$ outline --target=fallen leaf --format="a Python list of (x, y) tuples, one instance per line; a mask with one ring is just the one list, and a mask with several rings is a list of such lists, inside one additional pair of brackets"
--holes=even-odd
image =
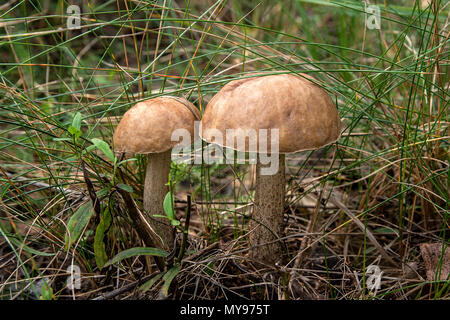
[[(422, 243), (420, 247), (421, 254), (425, 264), (426, 274), (427, 280), (432, 281), (440, 274), (439, 280), (445, 280), (448, 278), (450, 271), (450, 251), (449, 247), (447, 247), (442, 257), (442, 266), (439, 263), (441, 259), (442, 249), (442, 243)], [(437, 268), (441, 266), (440, 272)]]

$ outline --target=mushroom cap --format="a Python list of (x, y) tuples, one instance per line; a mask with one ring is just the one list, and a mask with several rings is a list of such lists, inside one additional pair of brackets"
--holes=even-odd
[(121, 153), (134, 154), (160, 153), (169, 150), (179, 143), (171, 140), (172, 133), (177, 129), (185, 129), (191, 134), (191, 141), (194, 136), (194, 121), (200, 119), (200, 115), (198, 110), (194, 105), (183, 98), (167, 96), (150, 99), (140, 102), (133, 106), (124, 114), (115, 131), (113, 137), (115, 152)]
[[(227, 84), (210, 100), (202, 117), (202, 129), (200, 133), (202, 139), (211, 143), (245, 152), (264, 152), (272, 150), (270, 141), (271, 129), (279, 129), (279, 153), (289, 153), (307, 150), (316, 149), (334, 142), (340, 137), (341, 124), (336, 106), (329, 95), (325, 90), (309, 80), (313, 78), (308, 75), (277, 74), (275, 75), (267, 75), (231, 81)], [(265, 138), (259, 135), (260, 129), (267, 129), (267, 148), (261, 148), (260, 144)], [(250, 143), (248, 130), (255, 130), (257, 142), (253, 149)], [(237, 137), (226, 141), (226, 129), (241, 129), (232, 134)], [(219, 130), (224, 140), (217, 139), (213, 132)], [(238, 144), (238, 139), (245, 139), (245, 148)]]

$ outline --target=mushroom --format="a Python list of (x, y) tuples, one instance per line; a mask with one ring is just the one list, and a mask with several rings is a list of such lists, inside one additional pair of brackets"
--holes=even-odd
[[(307, 75), (281, 74), (264, 75), (258, 74), (259, 76), (231, 81), (220, 90), (208, 103), (201, 122), (202, 126), (201, 137), (205, 141), (240, 151), (258, 153), (258, 159), (256, 163), (255, 206), (251, 222), (251, 230), (249, 237), (252, 259), (267, 264), (273, 264), (281, 258), (283, 243), (279, 240), (282, 235), (285, 191), (285, 154), (308, 150), (316, 149), (335, 142), (340, 136), (341, 125), (337, 108), (326, 91), (311, 81), (313, 78)], [(272, 174), (267, 174), (269, 166), (261, 162), (263, 154), (273, 156), (278, 162), (278, 170)], [(215, 132), (220, 132), (225, 138), (232, 128), (236, 138), (221, 141), (207, 132), (211, 129)], [(252, 150), (250, 130), (262, 133), (266, 128), (267, 136), (259, 134)], [(274, 129), (278, 129), (278, 141), (270, 141), (270, 134), (276, 137)], [(245, 144), (237, 145), (238, 139), (245, 139)]]
[(172, 140), (172, 134), (175, 130), (183, 129), (188, 131), (192, 139), (194, 135), (194, 122), (200, 119), (199, 111), (193, 104), (182, 98), (167, 96), (150, 99), (140, 102), (135, 105), (126, 112), (117, 127), (113, 137), (115, 151), (119, 153), (134, 154), (148, 154), (148, 160), (144, 185), (143, 204), (148, 223), (162, 240), (164, 248), (160, 249), (172, 250), (174, 238), (174, 230), (169, 220), (162, 217), (153, 217), (153, 215), (164, 215), (163, 202), (168, 191), (168, 177), (170, 172), (171, 156), (171, 150), (178, 142)]

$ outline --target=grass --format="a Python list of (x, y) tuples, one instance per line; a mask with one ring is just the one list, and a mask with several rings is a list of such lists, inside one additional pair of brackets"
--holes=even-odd
[[(204, 299), (230, 298), (263, 299), (449, 299), (449, 280), (427, 279), (420, 246), (426, 242), (448, 245), (449, 215), (449, 2), (434, 0), (428, 8), (412, 0), (375, 1), (381, 12), (381, 28), (371, 30), (364, 27), (364, 3), (360, 1), (173, 1), (81, 1), (81, 29), (67, 29), (67, 1), (10, 0), (0, 6), (0, 291), (1, 299), (59, 299), (128, 298), (151, 299), (158, 297)], [(254, 166), (250, 165), (173, 164), (171, 174), (177, 216), (184, 228), (188, 211), (191, 215), (184, 259), (163, 275), (141, 251), (110, 266), (104, 263), (123, 251), (144, 246), (131, 217), (127, 194), (141, 207), (146, 157), (137, 156), (117, 166), (120, 160), (108, 155), (115, 127), (125, 111), (138, 101), (167, 94), (185, 96), (203, 112), (208, 101), (225, 83), (258, 71), (308, 73), (333, 96), (345, 128), (339, 142), (317, 151), (287, 155), (286, 242), (286, 263), (275, 268), (257, 268), (248, 260), (247, 231), (252, 210)], [(68, 266), (78, 265), (82, 273), (82, 288), (67, 291)], [(382, 273), (381, 287), (376, 292), (368, 287), (374, 279), (369, 265), (377, 266)], [(101, 139), (108, 147), (94, 147), (93, 138)], [(192, 210), (187, 210), (187, 195), (192, 195)], [(144, 290), (133, 290), (144, 283)]]

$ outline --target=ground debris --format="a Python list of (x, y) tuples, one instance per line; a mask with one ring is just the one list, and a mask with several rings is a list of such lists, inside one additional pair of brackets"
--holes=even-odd
[(421, 254), (425, 264), (426, 274), (427, 280), (432, 281), (440, 274), (439, 280), (445, 280), (448, 278), (450, 271), (450, 251), (449, 247), (446, 248), (444, 253), (442, 257), (442, 264), (440, 264), (441, 257), (442, 253), (442, 243), (421, 243), (420, 248)]

